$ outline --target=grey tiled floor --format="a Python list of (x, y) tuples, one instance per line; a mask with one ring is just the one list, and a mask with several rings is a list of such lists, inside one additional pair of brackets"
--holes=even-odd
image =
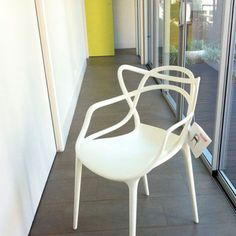
[[(74, 167), (74, 145), (82, 124), (87, 108), (94, 102), (115, 96), (121, 93), (117, 80), (116, 73), (120, 64), (127, 64), (138, 65), (138, 58), (130, 51), (120, 51), (116, 57), (91, 58), (89, 61), (80, 96), (65, 151), (57, 154), (40, 206), (31, 230), (30, 235), (87, 236), (128, 236), (128, 189), (124, 184), (110, 181), (96, 176), (87, 169), (83, 169), (82, 184), (82, 195), (78, 231), (72, 230)], [(197, 226), (192, 220), (191, 205), (185, 175), (185, 171), (181, 154), (180, 152), (173, 159), (152, 171), (149, 175), (151, 197), (145, 197), (141, 181), (139, 186), (137, 232), (137, 236), (198, 235), (215, 236), (219, 235), (236, 236), (236, 216), (234, 212), (223, 193), (215, 181), (209, 174), (200, 160), (193, 159), (193, 165), (196, 183), (197, 198), (199, 207), (200, 222)], [(174, 122), (173, 116), (160, 93), (155, 90), (141, 99), (138, 109), (140, 113), (142, 122), (167, 128)], [(124, 102), (113, 107), (109, 107), (96, 113), (89, 131), (91, 132), (106, 127), (119, 120), (124, 116), (128, 109)], [(139, 76), (130, 73), (126, 73), (128, 88), (135, 88), (139, 80)], [(131, 122), (115, 134), (126, 132), (134, 126)]]

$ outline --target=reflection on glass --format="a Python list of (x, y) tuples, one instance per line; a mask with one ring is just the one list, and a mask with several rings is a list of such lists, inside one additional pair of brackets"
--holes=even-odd
[(236, 41), (235, 43), (234, 57), (233, 59), (232, 66), (232, 77), (230, 83), (228, 96), (230, 97), (229, 102), (227, 105), (228, 111), (227, 109), (226, 116), (226, 123), (225, 138), (224, 143), (222, 159), (220, 169), (223, 170), (226, 175), (231, 182), (234, 186), (236, 189)]
[[(221, 0), (186, 0), (186, 38), (185, 59), (186, 67), (193, 71), (194, 75), (201, 77), (201, 81), (198, 102), (195, 115), (196, 120), (203, 128), (213, 140), (207, 153), (210, 163), (213, 150), (216, 113), (216, 105), (219, 76), (220, 63), (222, 27), (223, 13), (225, 1)], [(182, 29), (179, 23), (180, 18), (179, 14), (181, 9), (180, 0), (159, 0), (158, 13), (159, 17), (158, 22), (158, 33), (159, 57), (158, 59), (159, 65), (177, 65), (179, 54), (179, 49), (183, 42), (179, 42), (179, 35), (182, 35)], [(178, 99), (175, 93), (170, 92), (169, 97), (177, 104)]]
[[(196, 120), (206, 131), (213, 140), (214, 138), (214, 130), (216, 115), (216, 105), (219, 74), (220, 63), (221, 41), (223, 12), (225, 0), (187, 0), (187, 9), (190, 9), (191, 14), (187, 22), (187, 37), (186, 60), (186, 67), (193, 71), (195, 76), (200, 76), (201, 80), (198, 101), (196, 109)], [(209, 150), (212, 154), (214, 141), (209, 147)]]
[[(158, 37), (159, 47), (159, 65), (177, 65), (178, 61), (178, 51), (179, 39), (178, 41), (179, 35), (179, 20), (180, 4), (180, 0), (161, 0), (159, 4), (158, 14), (159, 16), (159, 20), (158, 24), (159, 28), (158, 30), (159, 34), (158, 33), (159, 39)], [(173, 99), (176, 104), (177, 102), (177, 93), (170, 91), (171, 98)]]
[(157, 60), (158, 62), (158, 66), (160, 66), (164, 65), (163, 52), (164, 54), (164, 2), (165, 1), (161, 0), (159, 4), (156, 4), (157, 8), (154, 10), (159, 13), (157, 13), (159, 18), (158, 17), (158, 22), (156, 24), (154, 23), (157, 28), (156, 27), (157, 34), (158, 40), (157, 38), (158, 44), (158, 54), (155, 56), (158, 56)]
[(159, 6), (159, 57), (159, 65), (177, 65), (178, 59), (178, 47), (179, 41), (178, 43), (179, 31), (179, 20), (180, 4), (180, 0), (161, 0)]
[[(170, 41), (169, 48), (169, 65), (176, 65), (178, 64), (178, 60), (179, 40), (179, 35), (180, 31), (179, 24), (180, 4), (180, 1), (178, 0), (174, 0), (176, 1), (170, 1), (170, 23), (169, 21), (170, 28), (170, 32), (169, 36), (170, 38), (169, 43)], [(170, 94), (173, 98), (176, 103), (177, 103), (178, 99), (178, 93), (174, 92), (175, 91), (170, 91)], [(172, 82), (173, 84), (175, 83), (173, 82)]]

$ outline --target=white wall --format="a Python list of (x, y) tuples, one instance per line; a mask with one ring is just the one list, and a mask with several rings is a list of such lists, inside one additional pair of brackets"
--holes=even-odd
[(51, 166), (56, 152), (52, 125), (42, 58), (34, 2), (33, 0), (0, 0), (0, 30), (1, 34), (0, 41), (0, 190), (0, 235), (5, 236), (26, 236), (30, 228)]
[(43, 4), (42, 8), (43, 14), (40, 16), (44, 18), (44, 30), (41, 26), (41, 30), (45, 31), (46, 36), (44, 40), (47, 45), (47, 52), (50, 59), (50, 65), (51, 69), (48, 78), (52, 81), (50, 89), (55, 92), (55, 97), (53, 103), (55, 112), (57, 113), (58, 128), (61, 142), (61, 147), (59, 144), (57, 149), (61, 151), (64, 149), (69, 130), (73, 116), (79, 94), (80, 88), (85, 71), (86, 65), (86, 51), (85, 34), (83, 14), (83, 0), (41, 0)]
[(114, 23), (115, 43), (115, 47), (116, 49), (129, 48), (135, 48), (135, 7), (134, 0), (113, 0), (113, 11)]
[[(86, 66), (86, 56), (85, 33), (83, 27), (83, 21), (82, 0), (55, 0), (45, 1), (44, 12), (39, 16), (44, 16), (45, 26), (42, 40), (46, 40), (49, 55), (44, 60), (46, 68), (50, 68), (50, 74), (45, 73), (41, 46), (39, 36), (37, 17), (34, 0), (0, 0), (0, 30), (1, 34), (0, 41), (0, 141), (0, 185), (1, 189), (0, 200), (0, 235), (9, 236), (24, 236), (28, 234), (56, 152), (56, 147), (53, 126), (59, 129), (63, 147), (58, 147), (61, 151), (64, 147), (78, 97), (81, 83)], [(51, 109), (56, 112), (57, 123), (52, 123)], [(53, 90), (54, 97), (48, 94), (47, 86)], [(45, 0), (36, 0), (37, 3)]]

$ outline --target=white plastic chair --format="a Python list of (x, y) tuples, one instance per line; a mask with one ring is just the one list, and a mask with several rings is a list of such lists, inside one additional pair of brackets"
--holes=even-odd
[[(187, 174), (192, 201), (194, 221), (199, 222), (197, 205), (190, 150), (187, 142), (188, 132), (195, 108), (199, 86), (200, 78), (194, 78), (192, 72), (185, 68), (174, 66), (163, 66), (149, 71), (131, 66), (123, 65), (118, 69), (118, 78), (123, 95), (93, 104), (88, 110), (80, 133), (76, 143), (75, 191), (74, 200), (74, 215), (73, 228), (77, 230), (79, 207), (81, 181), (82, 165), (84, 165), (93, 172), (103, 177), (111, 180), (124, 182), (128, 185), (129, 191), (129, 236), (136, 236), (137, 194), (137, 190), (139, 181), (143, 176), (146, 194), (149, 195), (147, 175), (151, 170), (165, 162), (174, 156), (178, 151), (182, 149), (184, 154), (186, 164)], [(183, 119), (166, 130), (156, 127), (141, 123), (136, 107), (141, 94), (150, 91), (159, 89), (172, 90), (177, 92), (184, 97), (188, 105), (187, 116)], [(102, 107), (122, 101), (126, 100), (130, 108), (128, 113), (125, 118), (118, 123), (110, 127), (85, 137), (88, 129), (93, 112)], [(124, 70), (132, 71), (144, 75), (136, 91), (128, 92), (124, 82), (123, 75)], [(128, 122), (134, 116), (135, 126), (133, 131), (123, 135), (107, 138), (99, 138), (102, 136), (119, 128)], [(146, 81), (151, 77), (155, 77), (163, 80), (190, 85), (190, 93), (186, 92), (183, 88), (166, 83), (155, 85), (151, 85), (145, 86)], [(168, 75), (166, 71), (176, 71), (182, 74), (184, 78)], [(172, 132), (182, 126), (183, 128), (179, 136)]]

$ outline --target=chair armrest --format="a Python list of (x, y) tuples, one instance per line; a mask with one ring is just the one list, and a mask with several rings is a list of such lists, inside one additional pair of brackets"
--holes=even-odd
[(76, 142), (76, 145), (78, 145), (82, 139), (84, 139), (91, 121), (92, 116), (95, 111), (100, 108), (116, 103), (125, 99), (125, 95), (119, 95), (121, 96), (114, 97), (110, 99), (105, 100), (95, 103), (89, 107), (86, 113), (82, 127), (79, 135)]
[(194, 116), (194, 112), (191, 112), (190, 114), (183, 119), (172, 126), (167, 130), (166, 136), (163, 143), (161, 153), (165, 150), (166, 145), (170, 134), (174, 132), (172, 131), (174, 131), (188, 122), (191, 121), (192, 117)]
[[(138, 91), (135, 91), (131, 92), (127, 95), (122, 95), (115, 97), (102, 101), (95, 103), (89, 107), (89, 108), (86, 113), (84, 121), (79, 135), (76, 142), (76, 146), (78, 146), (83, 139), (84, 139), (91, 121), (92, 116), (95, 111), (100, 108), (119, 102), (123, 100), (127, 99), (127, 96), (132, 97), (133, 95), (134, 97), (137, 92)], [(126, 117), (116, 124), (110, 127), (97, 132), (93, 134), (88, 136), (87, 139), (94, 139), (104, 135), (113, 131), (119, 128), (129, 121), (133, 114), (133, 110), (135, 109), (130, 109), (130, 110), (126, 116)]]

